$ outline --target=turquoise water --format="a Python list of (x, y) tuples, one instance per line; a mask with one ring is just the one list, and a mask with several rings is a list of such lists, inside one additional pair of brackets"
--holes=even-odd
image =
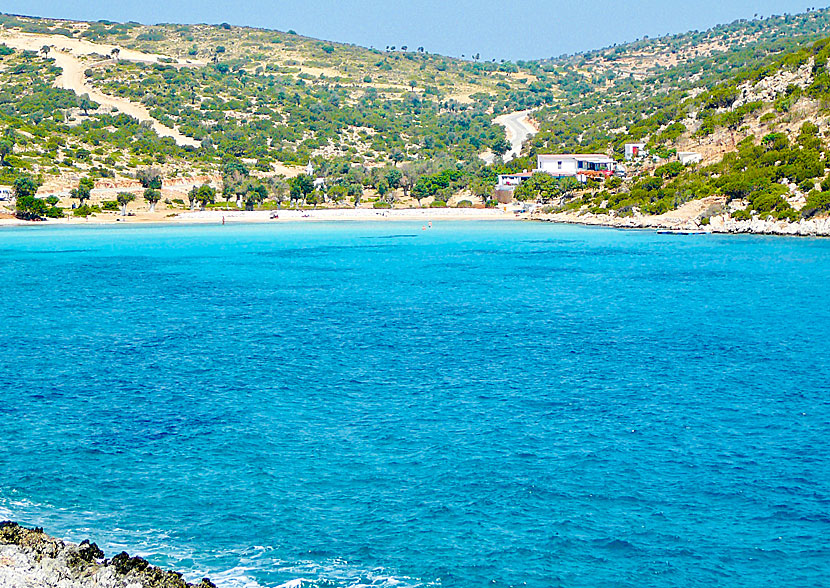
[(171, 227), (29, 228), (0, 230), (0, 514), (77, 541), (91, 536), (110, 556), (122, 548), (197, 578), (208, 575), (222, 586), (531, 586), (818, 586), (830, 578), (830, 357), (830, 241), (755, 237), (677, 236), (525, 223), (438, 223), (426, 232), (417, 223)]

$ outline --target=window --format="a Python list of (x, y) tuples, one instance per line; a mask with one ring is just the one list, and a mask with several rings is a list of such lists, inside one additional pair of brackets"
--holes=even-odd
[(558, 162), (558, 169), (562, 170), (562, 161), (558, 161), (557, 164)]

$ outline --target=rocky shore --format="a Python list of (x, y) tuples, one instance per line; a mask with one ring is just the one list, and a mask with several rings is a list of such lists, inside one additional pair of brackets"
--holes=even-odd
[(830, 217), (821, 218), (803, 219), (796, 222), (757, 219), (747, 220), (736, 220), (727, 215), (719, 215), (708, 218), (708, 223), (702, 222), (701, 218), (672, 215), (618, 217), (602, 214), (553, 213), (549, 214), (533, 215), (532, 219), (551, 222), (611, 227), (678, 231), (683, 232), (690, 231), (723, 234), (744, 234), (825, 237), (830, 236)]
[(131, 557), (124, 551), (107, 560), (96, 544), (85, 541), (78, 545), (51, 537), (38, 528), (29, 529), (9, 521), (0, 523), (0, 586), (10, 588), (217, 588), (206, 578), (197, 584), (188, 584), (178, 572), (162, 570), (139, 557)]

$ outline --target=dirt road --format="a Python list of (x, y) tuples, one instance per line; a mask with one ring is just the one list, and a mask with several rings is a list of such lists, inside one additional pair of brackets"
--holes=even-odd
[[(200, 143), (194, 139), (181, 134), (177, 129), (165, 126), (151, 116), (145, 107), (128, 99), (111, 96), (100, 91), (87, 83), (84, 72), (91, 65), (84, 59), (94, 54), (108, 56), (116, 46), (91, 42), (58, 35), (43, 35), (15, 32), (5, 32), (0, 35), (0, 42), (17, 49), (39, 51), (45, 45), (51, 48), (48, 55), (63, 72), (56, 81), (56, 86), (73, 91), (78, 95), (88, 94), (90, 99), (104, 106), (118, 110), (143, 122), (148, 120), (158, 135), (172, 137), (178, 145), (198, 147)], [(136, 51), (119, 47), (118, 59), (148, 63), (155, 63), (165, 56)], [(205, 65), (197, 61), (178, 62), (190, 66)]]
[[(536, 134), (539, 131), (528, 121), (530, 110), (525, 110), (502, 115), (495, 118), (493, 122), (501, 125), (505, 127), (508, 142), (511, 144), (511, 148), (504, 154), (503, 159), (506, 163), (520, 154), (524, 141)], [(495, 157), (490, 151), (479, 156), (488, 164), (493, 164)]]

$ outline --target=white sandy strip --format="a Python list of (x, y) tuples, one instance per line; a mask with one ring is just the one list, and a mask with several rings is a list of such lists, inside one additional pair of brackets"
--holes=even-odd
[[(321, 209), (315, 210), (243, 211), (227, 211), (215, 210), (188, 212), (177, 215), (174, 220), (181, 222), (192, 222), (221, 223), (223, 219), (227, 222), (273, 222), (336, 221), (417, 221), (426, 222), (442, 220), (514, 220), (519, 218), (511, 211), (488, 209), (394, 209), (386, 210), (364, 209)], [(274, 214), (278, 218), (271, 218)]]
[[(43, 35), (15, 32), (5, 32), (0, 35), (0, 41), (10, 47), (38, 52), (45, 45), (52, 48), (48, 55), (63, 72), (56, 81), (56, 87), (71, 90), (78, 95), (88, 94), (91, 100), (119, 111), (142, 121), (149, 121), (158, 135), (172, 137), (178, 145), (198, 147), (200, 142), (162, 124), (152, 117), (147, 109), (141, 105), (126, 99), (107, 95), (87, 83), (84, 73), (88, 66), (77, 56), (86, 56), (94, 54), (105, 56), (109, 55), (115, 45), (98, 44), (83, 40), (66, 37), (62, 35)], [(120, 48), (119, 59), (156, 64), (164, 56)], [(202, 65), (201, 62), (186, 62), (191, 65)]]

